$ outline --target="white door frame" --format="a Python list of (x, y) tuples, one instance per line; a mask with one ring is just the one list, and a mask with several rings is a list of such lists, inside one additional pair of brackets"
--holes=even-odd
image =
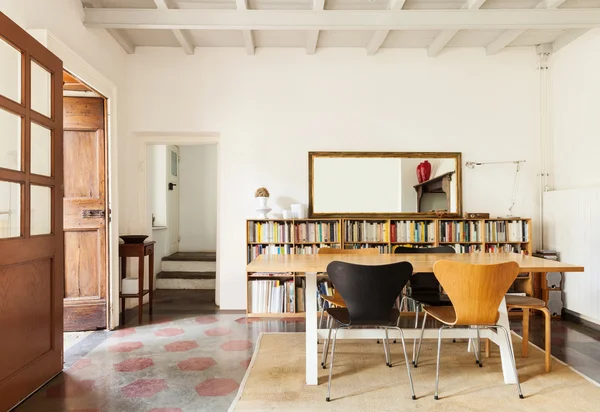
[(107, 288), (107, 327), (112, 330), (119, 325), (119, 264), (118, 255), (119, 233), (118, 184), (117, 117), (117, 86), (108, 79), (55, 36), (51, 31), (44, 29), (34, 29), (27, 32), (62, 60), (64, 69), (68, 71), (100, 93), (106, 98), (108, 129), (106, 139), (108, 146), (107, 157), (108, 186), (107, 191), (108, 197), (107, 208), (112, 211), (107, 222), (108, 249), (106, 266), (108, 271)]
[(151, 217), (148, 213), (147, 196), (147, 173), (146, 169), (147, 149), (149, 145), (159, 145), (157, 144), (184, 146), (216, 144), (217, 153), (217, 210), (216, 214), (217, 224), (216, 255), (215, 303), (219, 305), (220, 276), (219, 251), (220, 224), (219, 219), (220, 185), (220, 147), (219, 143), (220, 139), (220, 133), (216, 132), (199, 132), (195, 133), (181, 132), (134, 132), (139, 144), (139, 152), (138, 161), (140, 173), (138, 177), (139, 199), (140, 214), (145, 233), (149, 233), (152, 239), (152, 228)]

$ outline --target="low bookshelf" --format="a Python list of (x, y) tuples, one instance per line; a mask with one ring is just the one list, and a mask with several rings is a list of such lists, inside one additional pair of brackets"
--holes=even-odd
[[(345, 249), (376, 248), (382, 253), (393, 253), (396, 246), (431, 247), (450, 244), (458, 253), (492, 253), (509, 252), (527, 254), (532, 254), (532, 228), (531, 219), (518, 218), (476, 219), (444, 218), (411, 219), (403, 218), (368, 218), (351, 218), (307, 219), (251, 219), (246, 221), (247, 259), (248, 263), (261, 254), (316, 254), (321, 247), (341, 248)], [(247, 273), (247, 316), (252, 317), (304, 317), (305, 287), (304, 273)], [(528, 273), (519, 275), (510, 292), (533, 295), (532, 275)], [(333, 292), (325, 274), (318, 277), (318, 290), (329, 294)]]

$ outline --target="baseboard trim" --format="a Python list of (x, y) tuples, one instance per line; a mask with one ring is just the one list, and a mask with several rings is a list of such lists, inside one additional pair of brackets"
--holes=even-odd
[(579, 324), (594, 330), (600, 332), (600, 324), (591, 321), (583, 318), (579, 313), (572, 311), (568, 309), (563, 309), (563, 319), (574, 323)]

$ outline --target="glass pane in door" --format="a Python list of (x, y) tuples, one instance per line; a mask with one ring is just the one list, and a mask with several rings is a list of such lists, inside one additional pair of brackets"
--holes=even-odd
[(17, 183), (4, 181), (0, 181), (0, 238), (21, 237), (21, 185)]
[(48, 129), (35, 123), (31, 123), (31, 165), (30, 167), (31, 173), (47, 176), (51, 176), (51, 157), (52, 153), (51, 148), (51, 131)]
[(21, 170), (21, 130), (22, 120), (21, 116), (11, 113), (0, 108), (0, 168), (4, 168), (16, 170)]
[(21, 52), (5, 41), (0, 37), (0, 60), (1, 64), (0, 79), (0, 95), (19, 103), (21, 103), (21, 90), (22, 86), (21, 79), (22, 67), (21, 69), (22, 56)]
[(30, 220), (30, 235), (39, 235), (51, 233), (51, 216), (52, 210), (51, 199), (51, 188), (43, 186), (31, 185), (30, 188), (31, 215)]
[(49, 117), (51, 116), (51, 73), (34, 61), (31, 61), (31, 108), (39, 113)]

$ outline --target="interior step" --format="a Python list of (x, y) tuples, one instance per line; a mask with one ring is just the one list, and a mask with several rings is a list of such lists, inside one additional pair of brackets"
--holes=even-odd
[(187, 261), (216, 262), (216, 252), (211, 252), (213, 251), (208, 252), (178, 252), (168, 256), (162, 258), (162, 261)]
[(215, 289), (215, 282), (216, 274), (214, 271), (202, 272), (178, 271), (167, 272), (163, 271), (158, 273), (156, 279), (156, 289)]
[(161, 263), (161, 270), (164, 272), (216, 272), (216, 261), (194, 261), (172, 260), (163, 260)]

